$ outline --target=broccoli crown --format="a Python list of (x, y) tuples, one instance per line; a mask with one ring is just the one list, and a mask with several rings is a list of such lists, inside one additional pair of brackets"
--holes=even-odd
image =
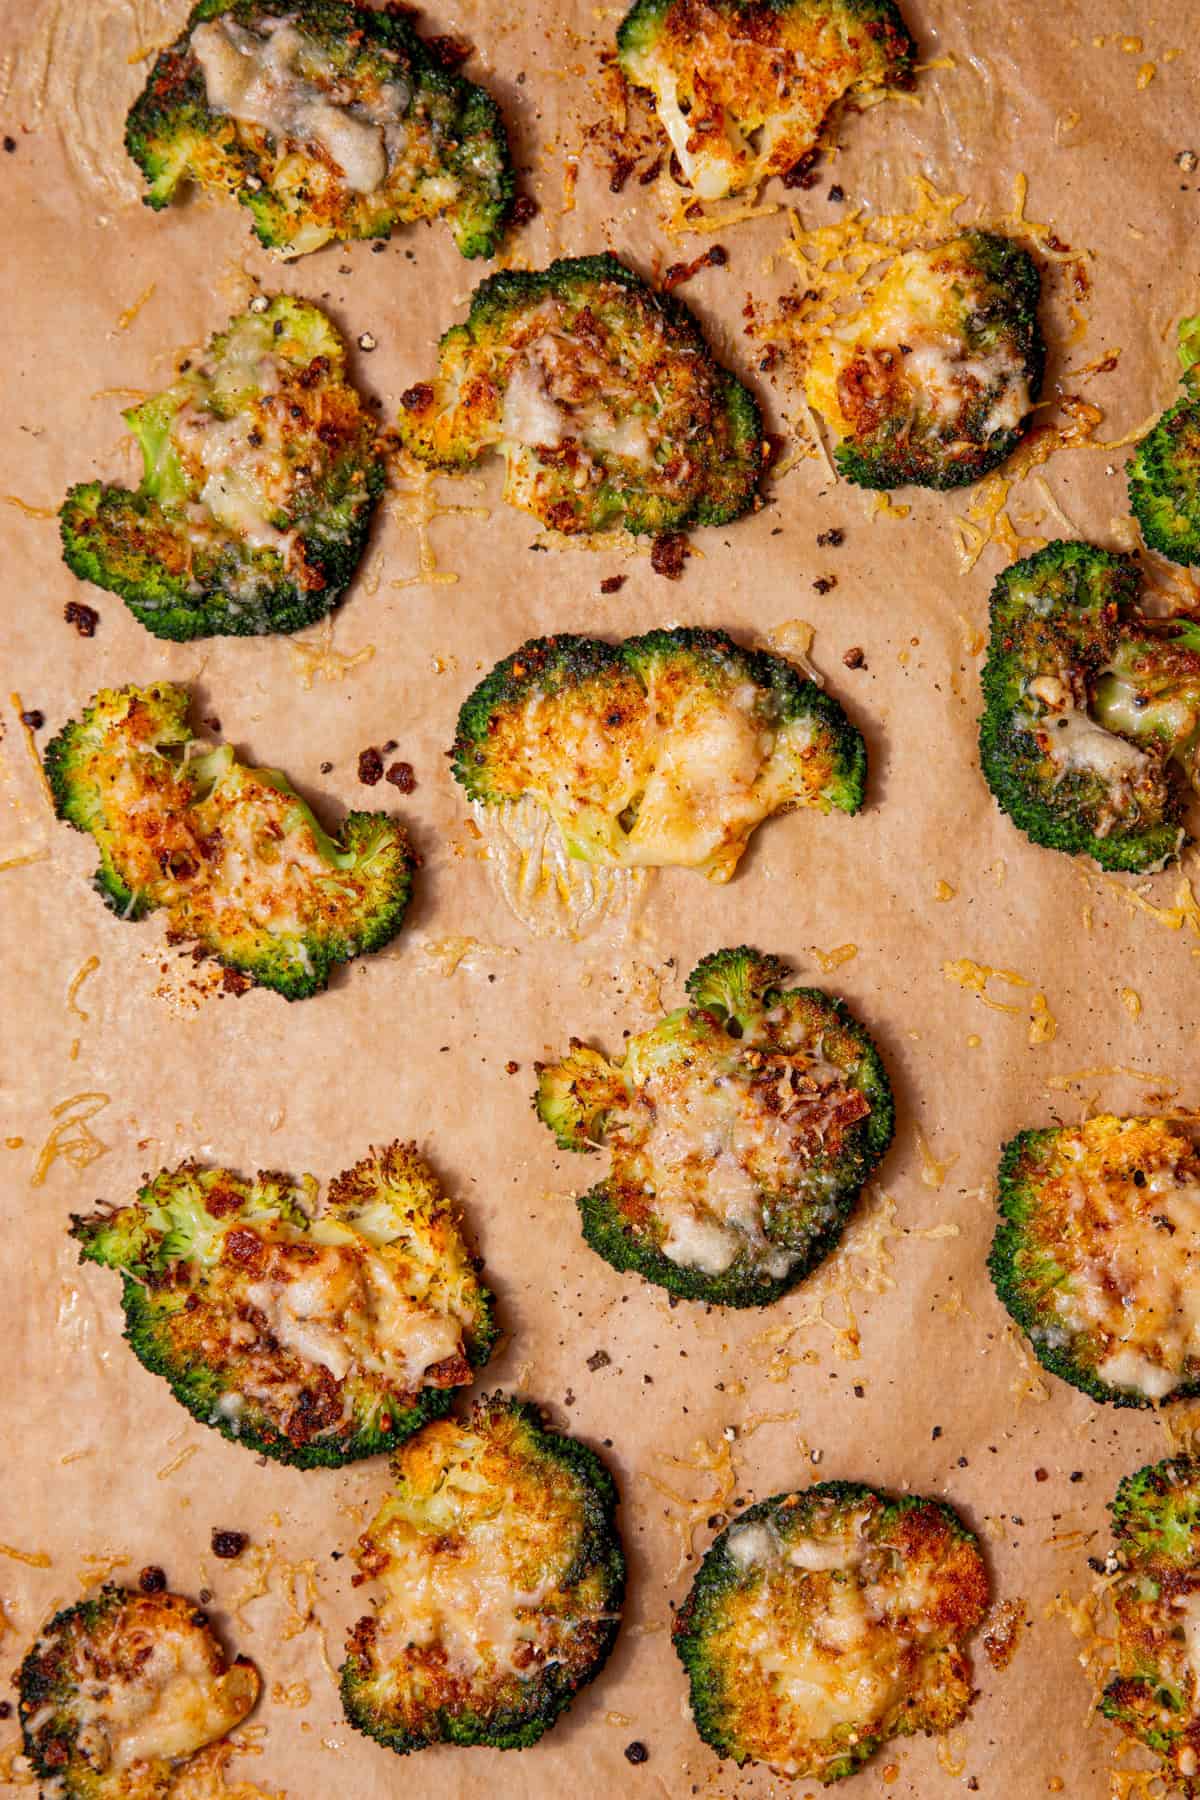
[(488, 1358), (497, 1335), (492, 1297), (480, 1281), (456, 1216), (413, 1146), (397, 1143), (370, 1154), (332, 1183), (326, 1206), (315, 1218), (306, 1209), (316, 1185), (265, 1172), (252, 1181), (189, 1163), (160, 1174), (129, 1207), (72, 1221), (82, 1257), (121, 1271), (127, 1340), (144, 1366), (165, 1378), (184, 1407), (232, 1441), (299, 1467), (334, 1466), (387, 1450), (450, 1408), (454, 1394)]
[(217, 335), (170, 387), (124, 414), (143, 451), (144, 475), (137, 490), (92, 481), (71, 489), (60, 511), (64, 559), (76, 575), (121, 595), (142, 624), (159, 637), (181, 640), (210, 635), (295, 631), (328, 613), (345, 593), (363, 552), (385, 469), (373, 421), (345, 376), (345, 345), (320, 308), (286, 297), (264, 298)]
[(873, 490), (915, 485), (945, 490), (977, 481), (1006, 458), (1022, 438), (1041, 386), (1045, 352), (1038, 321), (1041, 275), (1028, 253), (1003, 235), (972, 230), (931, 250), (914, 250), (898, 256), (862, 310), (831, 331), (814, 353), (805, 374), (806, 397), (838, 437), (834, 460), (845, 479)]
[(815, 989), (787, 989), (784, 964), (743, 946), (704, 958), (686, 984), (692, 1003), (627, 1041), (623, 1058), (614, 1062), (574, 1039), (562, 1061), (540, 1066), (535, 1108), (562, 1148), (585, 1152), (606, 1143), (612, 1157), (609, 1177), (579, 1200), (585, 1239), (614, 1268), (632, 1271), (684, 1298), (731, 1306), (768, 1305), (797, 1284), (837, 1245), (856, 1197), (890, 1145), (895, 1117), (890, 1087), (876, 1048), (840, 1000)]
[(417, 35), (401, 9), (376, 9), (329, 0), (293, 0), (284, 10), (257, 0), (199, 0), (179, 38), (159, 55), (126, 124), (125, 147), (148, 181), (147, 205), (162, 209), (187, 179), (207, 190), (234, 196), (251, 211), (254, 232), (265, 246), (294, 257), (334, 239), (387, 237), (395, 225), (445, 215), (464, 257), (493, 256), (500, 242), (512, 207), (515, 178), (501, 114), (486, 90), (461, 78)]
[(948, 1505), (918, 1496), (893, 1497), (854, 1483), (830, 1482), (774, 1497), (744, 1510), (710, 1547), (673, 1627), (675, 1646), (690, 1679), (692, 1715), (700, 1735), (722, 1758), (766, 1764), (782, 1775), (832, 1782), (853, 1774), (887, 1740), (914, 1732), (942, 1733), (961, 1722), (973, 1697), (966, 1639), (987, 1611), (990, 1584), (976, 1539)]
[(1122, 1480), (1112, 1506), (1115, 1557), (1119, 1571), (1111, 1593), (1116, 1615), (1115, 1672), (1105, 1688), (1099, 1710), (1162, 1758), (1170, 1791), (1200, 1796), (1200, 1681), (1195, 1662), (1196, 1621), (1200, 1616), (1200, 1461), (1183, 1455), (1143, 1468)]
[(497, 665), (463, 704), (452, 754), (454, 774), (471, 799), (495, 805), (532, 797), (551, 815), (575, 858), (623, 867), (683, 865), (723, 882), (731, 877), (755, 827), (770, 815), (799, 807), (855, 813), (862, 804), (866, 775), (866, 746), (838, 703), (780, 657), (742, 648), (721, 632), (680, 628), (658, 631), (617, 644), (567, 635), (531, 641)]
[(353, 1725), (400, 1755), (438, 1743), (521, 1749), (537, 1741), (605, 1662), (617, 1634), (626, 1572), (615, 1516), (618, 1495), (606, 1467), (588, 1447), (543, 1425), (537, 1408), (497, 1394), (480, 1402), (465, 1421), (447, 1420), (427, 1427), (393, 1458), (395, 1486), (354, 1553), (364, 1577), (378, 1578), (383, 1588), (382, 1606), (353, 1627), (340, 1679), (345, 1714)]
[(629, 81), (652, 92), (658, 115), (673, 147), (681, 178), (702, 198), (718, 198), (750, 188), (769, 176), (784, 174), (813, 151), (829, 111), (846, 96), (912, 85), (915, 46), (892, 0), (636, 0), (616, 33), (620, 64)]
[(504, 498), (562, 534), (616, 529), (646, 534), (733, 521), (754, 505), (763, 457), (762, 418), (752, 394), (715, 361), (693, 316), (680, 301), (656, 292), (612, 255), (556, 260), (542, 272), (506, 271), (488, 278), (474, 291), (467, 320), (441, 338), (437, 379), (414, 386), (403, 397), (398, 433), (407, 449), (425, 464), (454, 471), (469, 467), (488, 449), (502, 448), (506, 465)]
[(989, 1265), (998, 1295), (1029, 1340), (1042, 1366), (1096, 1399), (1129, 1406), (1146, 1406), (1200, 1393), (1200, 1356), (1195, 1349), (1195, 1271), (1200, 1262), (1200, 1161), (1189, 1137), (1166, 1118), (1116, 1118), (1106, 1113), (1077, 1125), (1021, 1132), (1003, 1149), (999, 1174), (999, 1218)]
[(991, 596), (991, 640), (982, 678), (985, 707), (979, 731), (982, 772), (1000, 806), (1036, 844), (1089, 855), (1107, 870), (1155, 871), (1179, 853), (1186, 839), (1181, 820), (1186, 792), (1185, 772), (1194, 774), (1200, 712), (1200, 627), (1187, 620), (1148, 620), (1137, 611), (1141, 575), (1134, 559), (1075, 542), (1055, 542), (1001, 574)]
[(322, 990), (334, 965), (387, 944), (401, 927), (411, 887), (414, 856), (403, 828), (387, 813), (350, 812), (342, 823), (339, 842), (330, 837), (279, 771), (249, 767), (236, 759), (232, 747), (193, 738), (187, 722), (190, 694), (185, 686), (163, 683), (104, 690), (47, 747), (44, 765), (59, 816), (95, 839), (101, 858), (94, 884), (113, 911), (130, 920), (164, 908), (172, 936), (193, 941), (227, 967), (294, 1000)]
[(1196, 374), (1200, 356), (1200, 316), (1183, 320), (1179, 332), (1179, 356), (1183, 368), (1184, 396), (1167, 411), (1137, 446), (1127, 466), (1130, 504), (1148, 546), (1180, 564), (1200, 564), (1200, 375)]
[(253, 1664), (242, 1655), (230, 1660), (204, 1614), (188, 1598), (165, 1592), (148, 1595), (105, 1584), (96, 1594), (61, 1611), (47, 1623), (15, 1675), (25, 1752), (46, 1793), (72, 1800), (155, 1800), (171, 1791), (172, 1773), (193, 1754), (237, 1728), (255, 1706), (262, 1683)]

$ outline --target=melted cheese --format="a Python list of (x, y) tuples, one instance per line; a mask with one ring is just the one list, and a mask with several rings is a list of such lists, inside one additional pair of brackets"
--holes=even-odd
[(181, 1759), (224, 1736), (244, 1718), (256, 1699), (259, 1685), (256, 1672), (245, 1664), (236, 1664), (221, 1676), (213, 1673), (214, 1644), (206, 1629), (161, 1628), (145, 1635), (146, 1652), (134, 1675), (109, 1674), (84, 1678), (72, 1710), (79, 1723), (79, 1747), (97, 1769), (128, 1770), (136, 1763)]
[(356, 193), (371, 193), (383, 185), (389, 171), (384, 125), (404, 104), (403, 89), (396, 88), (384, 110), (333, 104), (322, 87), (299, 72), (302, 60), (332, 83), (337, 74), (316, 48), (288, 21), (262, 21), (263, 36), (226, 17), (196, 27), (192, 34), (191, 47), (204, 73), (209, 109), (264, 128), (276, 138), (320, 145), (339, 167), (347, 186)]
[(560, 328), (544, 330), (510, 362), (497, 435), (508, 443), (529, 448), (558, 449), (568, 438), (585, 450), (633, 461), (648, 469), (660, 434), (649, 414), (629, 410), (645, 401), (615, 369), (601, 366), (591, 348), (564, 336)]
[(1136, 782), (1148, 767), (1148, 758), (1142, 750), (1097, 723), (1085, 710), (1073, 707), (1037, 723), (1046, 736), (1047, 752), (1060, 774), (1079, 772), (1095, 774), (1107, 783), (1116, 786)]
[(1200, 1187), (1177, 1182), (1169, 1168), (1151, 1174), (1143, 1188), (1117, 1178), (1105, 1180), (1081, 1172), (1065, 1189), (1065, 1204), (1071, 1239), (1059, 1253), (1069, 1270), (1069, 1280), (1054, 1291), (1051, 1308), (1067, 1329), (1097, 1334), (1105, 1350), (1095, 1370), (1107, 1384), (1161, 1401), (1183, 1383), (1200, 1355)]

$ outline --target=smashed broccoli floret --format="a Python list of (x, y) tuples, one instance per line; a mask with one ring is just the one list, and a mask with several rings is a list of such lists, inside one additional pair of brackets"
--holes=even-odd
[(383, 947), (399, 931), (409, 899), (414, 857), (402, 825), (386, 813), (350, 812), (334, 840), (280, 772), (241, 764), (230, 745), (195, 738), (188, 724), (190, 693), (183, 685), (161, 682), (153, 686), (103, 690), (45, 749), (45, 768), (59, 817), (95, 838), (101, 859), (94, 883), (110, 909), (131, 921), (163, 908), (173, 938), (193, 941), (227, 968), (295, 1000), (322, 990), (336, 964)]
[(1200, 1609), (1200, 1460), (1182, 1455), (1145, 1467), (1122, 1480), (1111, 1508), (1114, 1531), (1113, 1559), (1119, 1571), (1111, 1591), (1116, 1616), (1115, 1669), (1100, 1702), (1100, 1712), (1163, 1759), (1163, 1776), (1171, 1792), (1200, 1797), (1200, 1679), (1195, 1650)]
[(250, 210), (255, 234), (266, 247), (296, 257), (333, 239), (386, 238), (395, 225), (446, 215), (460, 252), (469, 258), (496, 254), (511, 208), (515, 183), (503, 120), (489, 93), (459, 75), (415, 33), (402, 8), (377, 9), (329, 0), (294, 0), (280, 8), (255, 0), (199, 0), (181, 36), (158, 56), (143, 92), (128, 115), (125, 145), (149, 182), (146, 205), (162, 209), (185, 181), (236, 198)]
[(1200, 564), (1200, 338), (1200, 315), (1182, 321), (1179, 334), (1179, 355), (1183, 370), (1184, 396), (1167, 410), (1138, 445), (1127, 467), (1130, 504), (1148, 546), (1179, 564)]
[(360, 561), (386, 473), (374, 421), (345, 377), (345, 345), (321, 309), (293, 298), (262, 296), (189, 363), (172, 385), (124, 414), (140, 445), (145, 473), (137, 490), (95, 481), (72, 487), (60, 511), (64, 558), (74, 574), (121, 595), (139, 621), (158, 637), (181, 640), (210, 635), (292, 632), (326, 615), (340, 601)]
[(1151, 620), (1138, 611), (1141, 576), (1135, 560), (1078, 542), (1055, 542), (1001, 574), (991, 596), (991, 639), (982, 679), (985, 708), (979, 731), (982, 770), (999, 805), (1036, 844), (1091, 856), (1105, 869), (1152, 873), (1177, 856), (1186, 841), (1182, 820), (1189, 780), (1196, 781), (1200, 723), (1200, 625), (1185, 618)]
[(192, 1756), (240, 1726), (258, 1700), (261, 1684), (256, 1667), (243, 1655), (230, 1660), (205, 1615), (190, 1599), (168, 1592), (146, 1594), (107, 1584), (94, 1595), (57, 1613), (46, 1625), (15, 1675), (25, 1752), (45, 1794), (68, 1800), (155, 1800), (173, 1790), (172, 1782)]
[(406, 448), (423, 463), (450, 471), (464, 471), (489, 449), (502, 449), (506, 462), (505, 500), (535, 515), (546, 527), (567, 534), (614, 529), (657, 534), (691, 525), (718, 525), (737, 519), (754, 505), (763, 459), (762, 420), (753, 395), (715, 360), (690, 312), (678, 300), (655, 291), (611, 255), (559, 260), (542, 272), (508, 271), (489, 277), (474, 292), (467, 320), (441, 338), (438, 375), (403, 394), (398, 434)]
[(496, 1337), (492, 1297), (480, 1281), (455, 1215), (414, 1146), (397, 1143), (367, 1156), (331, 1184), (324, 1209), (310, 1216), (316, 1183), (264, 1172), (252, 1181), (190, 1163), (162, 1173), (127, 1207), (72, 1220), (82, 1258), (121, 1271), (127, 1340), (144, 1366), (165, 1378), (186, 1409), (231, 1440), (296, 1467), (335, 1466), (388, 1450), (450, 1409), (454, 1394), (488, 1358)]
[(676, 865), (696, 868), (717, 882), (730, 879), (753, 831), (766, 817), (799, 807), (855, 813), (863, 802), (866, 774), (865, 743), (836, 700), (780, 657), (742, 648), (721, 632), (681, 628), (657, 631), (616, 644), (567, 635), (531, 641), (497, 665), (462, 705), (452, 754), (454, 774), (472, 800), (496, 806), (531, 797), (554, 819), (573, 858), (623, 867)]
[(831, 1783), (853, 1774), (887, 1740), (916, 1733), (941, 1734), (962, 1722), (973, 1695), (966, 1639), (987, 1612), (990, 1585), (977, 1540), (947, 1504), (915, 1496), (893, 1497), (857, 1483), (829, 1482), (773, 1497), (743, 1511), (711, 1546), (673, 1626), (674, 1644), (689, 1677), (692, 1716), (702, 1738), (724, 1759), (765, 1764), (781, 1775)]
[(702, 198), (715, 199), (750, 188), (769, 176), (785, 174), (812, 154), (829, 111), (846, 96), (911, 86), (915, 46), (892, 0), (705, 0), (636, 0), (617, 32), (619, 64), (630, 82), (653, 93), (657, 113), (673, 147), (680, 177)]
[(1045, 1368), (1096, 1399), (1124, 1406), (1147, 1406), (1200, 1393), (1200, 1346), (1193, 1341), (1191, 1289), (1200, 1260), (1200, 1160), (1188, 1134), (1165, 1118), (1119, 1118), (1105, 1113), (1078, 1125), (1020, 1132), (1004, 1149), (999, 1170), (999, 1218), (989, 1264), (998, 1294)]
[(601, 1459), (582, 1443), (545, 1427), (536, 1407), (497, 1394), (478, 1403), (468, 1419), (430, 1424), (393, 1459), (394, 1487), (354, 1552), (362, 1574), (382, 1584), (383, 1602), (352, 1629), (340, 1682), (346, 1716), (355, 1727), (401, 1755), (439, 1743), (519, 1749), (535, 1743), (601, 1668), (617, 1636), (626, 1572), (616, 1520), (616, 1489)]
[(535, 1109), (563, 1149), (587, 1152), (604, 1145), (612, 1157), (609, 1177), (578, 1200), (586, 1241), (616, 1269), (633, 1271), (682, 1298), (729, 1306), (768, 1305), (795, 1286), (836, 1246), (858, 1195), (890, 1144), (895, 1113), (888, 1079), (873, 1043), (839, 1000), (815, 989), (787, 988), (784, 964), (745, 947), (719, 951), (700, 962), (686, 983), (691, 1003), (626, 1041), (623, 1058), (614, 1061), (574, 1039), (561, 1062), (539, 1065)]
[(976, 481), (1003, 462), (1021, 440), (1040, 391), (1045, 352), (1038, 322), (1040, 275), (1028, 252), (1000, 234), (975, 230), (929, 250), (913, 250), (897, 257), (861, 311), (832, 329), (814, 351), (805, 373), (805, 395), (837, 437), (834, 459), (841, 474), (852, 483), (875, 490), (914, 485), (946, 490)]

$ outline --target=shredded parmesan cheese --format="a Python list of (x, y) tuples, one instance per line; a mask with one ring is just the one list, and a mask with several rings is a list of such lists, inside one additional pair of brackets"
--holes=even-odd
[(474, 822), (484, 846), (489, 874), (511, 913), (537, 937), (555, 937), (577, 941), (610, 921), (627, 917), (649, 879), (650, 871), (592, 864), (570, 857), (560, 831), (536, 800), (529, 798), (514, 804), (472, 807)]
[(343, 680), (351, 670), (372, 659), (375, 654), (375, 646), (370, 643), (351, 653), (343, 653), (333, 648), (333, 616), (327, 614), (315, 637), (305, 638), (294, 636), (286, 639), (286, 647), (295, 659), (303, 689), (310, 690), (318, 677), (331, 682)]
[(35, 1188), (42, 1187), (55, 1161), (63, 1157), (76, 1171), (81, 1172), (109, 1151), (109, 1147), (92, 1131), (89, 1121), (110, 1104), (110, 1095), (97, 1091), (86, 1091), (68, 1097), (50, 1110), (56, 1121), (41, 1150), (29, 1185)]
[(846, 943), (827, 952), (812, 946), (812, 953), (823, 973), (830, 973), (858, 955), (858, 946), (852, 943)]
[[(967, 957), (947, 962), (942, 965), (943, 975), (976, 995), (983, 1004), (993, 1010), (1016, 1016), (1026, 1016), (1029, 1020), (1028, 1043), (1033, 1047), (1052, 1041), (1057, 1034), (1057, 1022), (1049, 1009), (1046, 994), (1033, 989), (1033, 983), (1017, 972), (977, 963)], [(992, 979), (1004, 982), (1016, 988), (1033, 990), (1027, 1003), (1002, 1001), (986, 991)]]

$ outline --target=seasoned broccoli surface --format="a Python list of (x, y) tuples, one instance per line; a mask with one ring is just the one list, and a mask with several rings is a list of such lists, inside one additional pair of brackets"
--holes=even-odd
[(241, 764), (230, 747), (195, 738), (188, 725), (189, 693), (184, 686), (161, 682), (153, 686), (103, 690), (47, 747), (44, 764), (59, 816), (95, 839), (101, 858), (94, 884), (114, 913), (133, 921), (161, 907), (173, 937), (194, 942), (230, 969), (295, 1000), (323, 989), (334, 965), (387, 944), (400, 928), (408, 901), (414, 857), (402, 827), (387, 813), (350, 812), (343, 821), (338, 842), (326, 833), (280, 772)]
[(791, 1289), (836, 1246), (860, 1190), (888, 1148), (893, 1132), (892, 1091), (874, 1045), (840, 1001), (818, 990), (788, 988), (785, 964), (744, 947), (707, 956), (687, 980), (690, 1004), (627, 1040), (623, 1057), (614, 1061), (575, 1039), (562, 1061), (538, 1066), (537, 1112), (564, 1149), (586, 1152), (605, 1144), (612, 1158), (609, 1176), (579, 1200), (586, 1242), (617, 1269), (630, 1270), (684, 1298), (733, 1306), (765, 1305)]
[(1184, 396), (1164, 414), (1137, 447), (1127, 466), (1131, 509), (1139, 523), (1146, 545), (1180, 564), (1200, 564), (1200, 372), (1200, 316), (1184, 320), (1179, 331), (1179, 355), (1183, 370)]
[(1105, 1689), (1099, 1710), (1163, 1759), (1163, 1775), (1172, 1793), (1200, 1796), (1200, 1461), (1183, 1455), (1143, 1468), (1121, 1482), (1112, 1506), (1115, 1559), (1120, 1569), (1112, 1592), (1116, 1615), (1115, 1673)]
[(507, 271), (484, 280), (472, 297), (468, 319), (441, 338), (438, 375), (404, 394), (398, 428), (403, 445), (424, 464), (451, 471), (467, 469), (489, 449), (502, 449), (506, 462), (505, 499), (556, 531), (570, 534), (614, 528), (645, 534), (732, 521), (753, 506), (763, 458), (762, 421), (749, 391), (715, 361), (691, 313), (678, 301), (656, 292), (611, 255), (559, 260), (542, 272)]
[(142, 1364), (168, 1381), (176, 1397), (202, 1422), (256, 1451), (301, 1467), (334, 1466), (387, 1450), (450, 1409), (455, 1389), (469, 1383), (492, 1349), (496, 1334), (491, 1294), (482, 1286), (453, 1211), (413, 1146), (397, 1143), (368, 1155), (332, 1183), (325, 1207), (313, 1218), (310, 1207), (316, 1183), (265, 1173), (248, 1182), (227, 1171), (188, 1164), (159, 1174), (131, 1206), (72, 1221), (82, 1258), (121, 1271), (127, 1339)]
[(261, 1684), (256, 1668), (243, 1656), (230, 1661), (204, 1615), (189, 1599), (167, 1592), (146, 1595), (108, 1584), (92, 1596), (52, 1617), (26, 1656), (16, 1676), (25, 1753), (41, 1783), (40, 1793), (66, 1800), (158, 1800), (170, 1792), (173, 1774), (196, 1752), (222, 1738), (242, 1723), (257, 1701)]
[(914, 250), (897, 257), (862, 310), (831, 331), (814, 352), (805, 375), (805, 394), (838, 439), (833, 459), (848, 481), (875, 490), (915, 485), (944, 490), (975, 482), (1003, 461), (1021, 440), (1040, 390), (1045, 350), (1037, 319), (1041, 276), (1028, 253), (1006, 238), (990, 232), (972, 231), (930, 250)]
[(1140, 570), (1134, 559), (1075, 542), (1057, 542), (1002, 573), (991, 597), (991, 640), (982, 678), (985, 709), (979, 730), (983, 774), (1002, 808), (1036, 844), (1091, 856), (1105, 869), (1153, 872), (1176, 856), (1186, 840), (1182, 819), (1190, 780), (1195, 783), (1200, 739), (1200, 624), (1186, 618), (1150, 619), (1139, 613)]
[(986, 1569), (976, 1540), (948, 1505), (915, 1496), (893, 1497), (856, 1484), (833, 1481), (765, 1500), (741, 1513), (710, 1548), (674, 1625), (675, 1646), (690, 1679), (692, 1715), (700, 1735), (722, 1758), (766, 1764), (781, 1775), (831, 1783), (854, 1773), (883, 1743), (903, 1735), (943, 1733), (962, 1722), (973, 1694), (965, 1640), (986, 1612), (989, 1596)]
[(915, 46), (891, 0), (636, 0), (617, 31), (619, 63), (629, 81), (653, 93), (657, 113), (672, 144), (681, 178), (703, 199), (719, 198), (752, 187), (768, 176), (785, 174), (813, 151), (829, 111), (846, 96), (911, 85)]
[(357, 569), (386, 474), (374, 422), (345, 375), (345, 343), (323, 312), (305, 301), (263, 297), (237, 318), (166, 389), (124, 414), (141, 447), (145, 472), (137, 490), (93, 481), (71, 488), (60, 514), (64, 558), (75, 574), (121, 595), (139, 621), (158, 637), (184, 640), (200, 636), (294, 631), (327, 614), (341, 598)]
[(293, 0), (281, 9), (254, 0), (199, 0), (179, 38), (159, 55), (126, 124), (126, 147), (150, 184), (145, 203), (156, 209), (166, 206), (185, 182), (235, 197), (250, 210), (255, 234), (264, 245), (292, 257), (314, 250), (331, 240), (387, 237), (396, 225), (445, 215), (464, 257), (492, 256), (499, 246), (513, 199), (513, 171), (503, 122), (488, 92), (451, 71), (414, 31), (403, 10), (342, 4), (342, 0)]
[(1165, 1118), (1120, 1118), (1105, 1114), (1076, 1125), (1021, 1132), (1004, 1148), (1000, 1166), (1000, 1218), (990, 1258), (991, 1275), (1001, 1298), (1046, 1368), (1100, 1401), (1143, 1406), (1200, 1393), (1200, 1161), (1189, 1133)]
[(357, 1728), (400, 1754), (442, 1742), (519, 1749), (536, 1742), (603, 1664), (616, 1638), (624, 1589), (624, 1562), (615, 1517), (617, 1495), (601, 1459), (581, 1443), (542, 1426), (537, 1408), (497, 1395), (479, 1402), (468, 1418), (430, 1424), (394, 1457), (395, 1485), (355, 1552), (363, 1577), (380, 1581), (383, 1604), (353, 1627), (342, 1672), (342, 1696), (347, 1717)]
[(532, 797), (552, 816), (574, 858), (623, 867), (674, 865), (695, 868), (717, 882), (730, 879), (756, 825), (778, 812), (804, 807), (853, 813), (862, 805), (866, 772), (866, 746), (838, 703), (780, 657), (744, 649), (720, 632), (681, 629), (653, 632), (617, 645), (569, 635), (531, 641), (495, 667), (461, 708), (452, 756), (455, 776), (471, 798), (492, 806)]

